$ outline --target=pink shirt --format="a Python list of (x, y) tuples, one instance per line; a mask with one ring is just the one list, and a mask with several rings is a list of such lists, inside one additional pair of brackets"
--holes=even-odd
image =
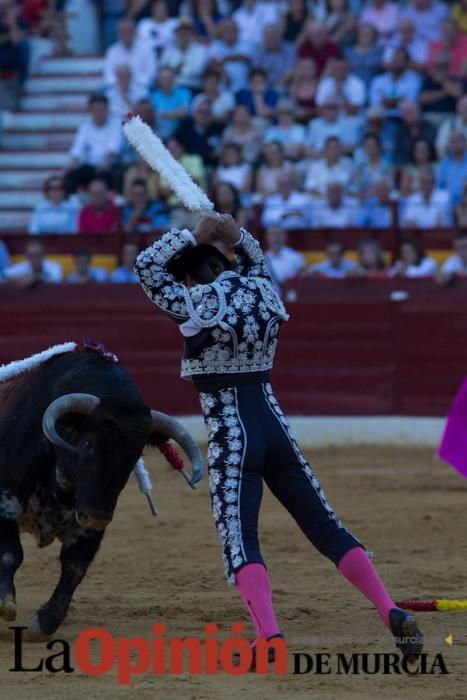
[(366, 8), (360, 16), (360, 24), (368, 24), (374, 27), (379, 33), (379, 43), (386, 44), (393, 34), (397, 31), (399, 23), (399, 8), (394, 2), (386, 2), (381, 8), (377, 8), (372, 5)]
[[(467, 63), (467, 36), (464, 34), (457, 37), (454, 48), (449, 51), (452, 57), (452, 60), (450, 68), (450, 74), (459, 77), (463, 75), (463, 65)], [(435, 56), (440, 52), (444, 50), (444, 46), (442, 41), (441, 41), (430, 44), (429, 51), (428, 65), (431, 65)]]

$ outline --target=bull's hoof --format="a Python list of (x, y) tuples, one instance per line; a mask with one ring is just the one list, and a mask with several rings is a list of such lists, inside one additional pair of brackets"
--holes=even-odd
[(36, 643), (46, 641), (50, 638), (51, 634), (44, 632), (41, 627), (38, 615), (38, 613), (35, 613), (28, 628), (25, 632), (23, 637), (24, 641), (29, 642)]
[(1, 618), (8, 622), (16, 621), (17, 611), (16, 604), (14, 598), (12, 594), (7, 594), (0, 599), (0, 618)]

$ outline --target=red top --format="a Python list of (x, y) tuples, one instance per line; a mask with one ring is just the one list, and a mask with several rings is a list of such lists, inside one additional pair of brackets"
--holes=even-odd
[(92, 204), (85, 205), (80, 211), (78, 223), (78, 231), (81, 233), (110, 233), (115, 232), (119, 229), (120, 221), (119, 209), (113, 203), (109, 202), (104, 210), (96, 210)]
[(339, 58), (343, 55), (338, 45), (331, 41), (327, 42), (320, 48), (315, 47), (309, 40), (306, 40), (300, 48), (298, 53), (299, 59), (312, 58), (316, 64), (317, 75), (320, 76), (324, 70), (327, 62), (330, 58)]

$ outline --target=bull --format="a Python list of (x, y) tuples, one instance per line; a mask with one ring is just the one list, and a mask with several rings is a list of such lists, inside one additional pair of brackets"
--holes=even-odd
[(57, 538), (62, 544), (60, 554), (61, 576), (49, 600), (34, 614), (30, 627), (31, 638), (44, 639), (54, 633), (65, 619), (75, 590), (82, 581), (101, 544), (106, 528), (112, 519), (118, 498), (145, 446), (158, 446), (171, 437), (184, 449), (192, 464), (192, 485), (202, 478), (203, 464), (199, 449), (185, 429), (174, 418), (147, 408), (137, 387), (120, 365), (105, 359), (105, 354), (83, 350), (55, 355), (27, 373), (0, 386), (0, 617), (8, 621), (16, 620), (16, 597), (14, 577), (23, 560), (20, 531), (27, 531), (35, 535), (39, 547), (45, 547)]

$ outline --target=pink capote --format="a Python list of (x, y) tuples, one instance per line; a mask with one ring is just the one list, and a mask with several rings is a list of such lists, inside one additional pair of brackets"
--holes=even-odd
[(445, 461), (458, 471), (463, 476), (467, 479), (467, 379), (466, 377), (459, 391), (453, 401), (449, 411), (443, 436), (437, 453), (439, 457)]

